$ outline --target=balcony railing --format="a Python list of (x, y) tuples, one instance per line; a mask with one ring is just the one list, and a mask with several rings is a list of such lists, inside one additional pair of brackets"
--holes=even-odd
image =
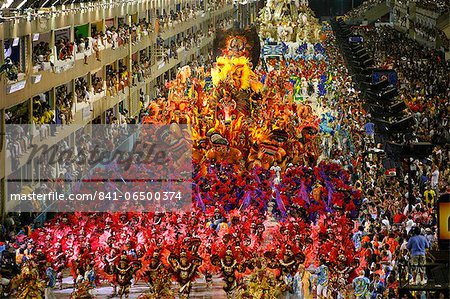
[[(198, 47), (193, 47), (178, 57), (178, 59), (170, 59), (168, 63), (165, 63), (163, 67), (159, 68), (157, 64), (152, 66), (152, 76), (146, 79), (135, 86), (125, 87), (124, 93), (121, 92), (114, 96), (101, 96), (97, 97), (87, 105), (83, 107), (76, 105), (76, 110), (73, 119), (73, 123), (82, 126), (87, 124), (93, 119), (99, 116), (105, 111), (114, 107), (114, 106), (127, 99), (129, 93), (137, 95), (139, 94), (139, 89), (143, 86), (169, 70), (175, 67), (182, 62), (185, 57), (190, 57), (198, 51), (212, 43), (214, 38), (212, 35), (207, 37), (204, 37)], [(39, 147), (43, 145), (52, 145), (65, 138), (72, 135), (77, 130), (78, 126), (67, 126), (61, 125), (53, 136), (50, 134), (46, 134), (45, 138), (41, 138), (40, 133), (34, 129), (33, 134), (33, 143)], [(17, 169), (26, 164), (29, 158), (30, 152), (27, 152), (19, 158), (19, 166), (16, 166)], [(6, 176), (12, 173), (10, 162), (7, 158), (5, 164), (5, 174)], [(138, 112), (136, 111), (129, 111), (132, 115)]]
[[(101, 61), (98, 61), (91, 56), (88, 57), (88, 64), (84, 64), (84, 59), (77, 59), (76, 55), (72, 60), (64, 62), (57, 61), (54, 67), (44, 69), (36, 73), (35, 68), (30, 75), (17, 82), (7, 82), (4, 90), (0, 92), (5, 100), (0, 103), (0, 109), (10, 107), (17, 104), (21, 101), (24, 101), (40, 93), (44, 93), (53, 87), (65, 84), (76, 78), (86, 75), (93, 69), (99, 69), (106, 65), (111, 64), (120, 59), (126, 58), (130, 52), (130, 46), (125, 45), (114, 50), (108, 47), (100, 52)], [(166, 29), (160, 36), (166, 40), (197, 25), (208, 21), (213, 17), (220, 15), (233, 9), (233, 5), (228, 5), (210, 13), (206, 13), (200, 18), (189, 19), (173, 28)], [(134, 45), (131, 45), (131, 53), (135, 53), (150, 47), (156, 43), (156, 35), (153, 31), (146, 35), (142, 36), (140, 41)], [(14, 95), (9, 97), (10, 92), (5, 91), (14, 91)], [(63, 71), (69, 69), (71, 71)]]

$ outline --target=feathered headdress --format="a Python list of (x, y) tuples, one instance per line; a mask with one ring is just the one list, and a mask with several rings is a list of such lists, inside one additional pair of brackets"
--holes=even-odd
[(215, 38), (213, 47), (216, 51), (214, 53), (215, 57), (222, 56), (244, 56), (249, 59), (252, 63), (254, 69), (258, 64), (260, 56), (261, 48), (258, 33), (255, 27), (251, 27), (243, 30), (234, 28), (226, 31), (218, 31)]

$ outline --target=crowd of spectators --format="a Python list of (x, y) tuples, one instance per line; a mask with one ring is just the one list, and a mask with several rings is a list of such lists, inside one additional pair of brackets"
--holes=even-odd
[(8, 124), (25, 124), (29, 123), (29, 119), (28, 106), (26, 102), (25, 102), (5, 110), (5, 123)]
[[(415, 2), (417, 7), (433, 11), (438, 13), (443, 14), (449, 11), (450, 5), (449, 1), (445, 0), (417, 0), (413, 1), (403, 0), (396, 0), (396, 3), (401, 6), (405, 7), (411, 2)], [(381, 3), (386, 2), (386, 0), (366, 0), (360, 5), (349, 11), (345, 16), (350, 19), (360, 18), (366, 11), (375, 6)], [(406, 24), (407, 15), (404, 15), (397, 21), (403, 25), (404, 27)], [(399, 15), (398, 11), (394, 6), (395, 15)]]
[(448, 11), (450, 7), (450, 5), (449, 1), (445, 0), (416, 0), (415, 2), (417, 7), (419, 7), (425, 9), (434, 11), (442, 14)]
[(94, 94), (98, 94), (103, 92), (104, 90), (104, 82), (102, 78), (95, 73), (91, 75), (91, 79), (93, 92)]
[(133, 61), (132, 64), (132, 85), (135, 86), (139, 83), (143, 82), (145, 78), (145, 72), (142, 64), (138, 61)]
[(194, 33), (189, 33), (184, 35), (184, 37), (180, 37), (176, 40), (172, 40), (170, 43), (165, 43), (161, 39), (157, 44), (158, 50), (156, 59), (168, 63), (172, 59), (178, 59), (180, 53), (183, 53), (183, 51), (188, 51), (194, 47), (198, 47), (206, 36), (200, 29)]
[(402, 13), (398, 8), (394, 7), (393, 11), (392, 11), (394, 23), (395, 24), (403, 28), (405, 28), (407, 27), (408, 15)]
[(45, 62), (49, 62), (50, 61), (50, 57), (52, 53), (48, 42), (40, 42), (35, 46), (33, 48), (33, 64), (35, 65), (39, 65)]
[(223, 19), (218, 21), (217, 23), (217, 27), (220, 28), (226, 29), (231, 27), (233, 24), (233, 18), (229, 17), (227, 18), (223, 18)]
[(129, 73), (126, 65), (121, 61), (119, 61), (119, 65), (117, 71), (112, 65), (108, 65), (106, 69), (106, 79), (107, 91), (107, 95), (112, 96), (116, 95), (120, 92), (125, 93), (125, 88), (129, 86)]
[(125, 88), (129, 86), (129, 80), (130, 78), (128, 69), (125, 63), (121, 60), (119, 60), (119, 67), (118, 71), (119, 85), (117, 91), (122, 91), (124, 94), (125, 92)]
[(54, 123), (54, 118), (55, 114), (54, 111), (50, 105), (48, 97), (46, 94), (39, 94), (33, 98), (33, 116), (32, 118), (33, 124), (41, 125)]
[[(185, 6), (178, 10), (170, 10), (168, 14), (165, 9), (158, 13), (159, 29), (159, 33), (161, 33), (168, 29), (173, 27), (180, 23), (200, 17), (204, 15), (205, 11), (203, 7), (192, 4), (187, 3)], [(217, 10), (233, 2), (226, 0), (217, 0), (208, 2), (207, 12), (209, 12)]]
[(9, 127), (6, 131), (6, 148), (7, 152), (6, 156), (11, 159), (11, 165), (14, 170), (17, 164), (18, 165), (19, 161), (19, 157), (20, 157), (29, 149), (30, 141), (30, 133), (27, 127), (22, 125), (16, 125)]
[(193, 48), (199, 46), (204, 38), (211, 36), (216, 33), (216, 28), (220, 30), (221, 29), (227, 29), (231, 27), (232, 23), (232, 17), (222, 19), (217, 22), (216, 27), (212, 24), (208, 25), (208, 30), (206, 35), (202, 30), (198, 30), (195, 32), (191, 32), (182, 36), (177, 38), (177, 40), (172, 40), (169, 44), (165, 43), (163, 39), (159, 35), (157, 41), (157, 46), (159, 50), (157, 57), (158, 60), (162, 60), (167, 63), (171, 59), (178, 59), (178, 54), (183, 51), (188, 51)]
[(345, 16), (347, 18), (353, 19), (362, 17), (362, 16), (365, 12), (373, 7), (382, 3), (386, 2), (386, 0), (366, 0), (358, 6), (349, 11)]
[(446, 51), (450, 51), (450, 39), (443, 31), (439, 30), (437, 32), (437, 38), (438, 36), (441, 41), (441, 45), (440, 46), (441, 50)]
[[(74, 43), (66, 37), (61, 37), (55, 42), (56, 50), (55, 56), (58, 61), (64, 61), (71, 60), (75, 54), (84, 54), (84, 63), (87, 64), (91, 49), (97, 60), (101, 62), (101, 51), (107, 48), (117, 49), (117, 47), (124, 46), (130, 42), (134, 44), (138, 43), (142, 38), (155, 30), (151, 22), (145, 19), (142, 19), (129, 25), (124, 23), (129, 20), (120, 19), (118, 27), (112, 26), (108, 27), (105, 32), (93, 30), (92, 37), (85, 37), (76, 30)], [(178, 11), (172, 11), (167, 15), (164, 10), (159, 17), (159, 33), (163, 32), (169, 23), (173, 25), (196, 17), (204, 13), (203, 9), (194, 5), (186, 4), (186, 6)], [(179, 49), (183, 48), (188, 50), (198, 44), (200, 40), (205, 36), (198, 31), (195, 33), (190, 33), (182, 38), (172, 42), (168, 45), (160, 47), (162, 57), (166, 62), (172, 58), (178, 58)], [(33, 48), (33, 64), (44, 69), (43, 63), (49, 62), (55, 72), (55, 65), (51, 61), (52, 50), (48, 42), (40, 42)], [(218, 20), (217, 23), (218, 28), (231, 26), (231, 17), (226, 19)], [(211, 10), (218, 9), (224, 5), (228, 1), (215, 1), (209, 4)], [(147, 68), (148, 63), (143, 61), (140, 66), (136, 65), (132, 67), (139, 72), (143, 72), (148, 73)], [(164, 44), (164, 40), (158, 37), (157, 44), (160, 46)], [(212, 34), (214, 30), (211, 25), (208, 29), (208, 34)]]
[(227, 5), (235, 3), (233, 1), (227, 0), (214, 0), (209, 2), (209, 6), (208, 7), (209, 11), (219, 10), (220, 9)]
[(140, 58), (139, 62), (141, 71), (144, 78), (148, 78), (151, 74), (151, 58), (150, 60), (151, 54), (148, 56), (144, 53), (141, 52)]
[(75, 92), (77, 100), (78, 103), (82, 102), (86, 103), (90, 101), (90, 94), (88, 90), (88, 83), (86, 79), (82, 77), (75, 79)]
[(187, 3), (185, 7), (177, 11), (172, 10), (167, 14), (165, 9), (162, 10), (158, 17), (159, 23), (160, 29), (159, 27), (159, 32), (161, 33), (168, 29), (173, 27), (182, 22), (189, 20), (194, 19), (204, 13), (203, 9), (201, 7), (197, 7), (195, 4), (191, 6)]
[(64, 61), (67, 60), (72, 59), (73, 56), (75, 52), (74, 51), (74, 43), (69, 41), (69, 39), (65, 38), (61, 38), (55, 43), (56, 47), (57, 56), (58, 60)]
[(59, 119), (61, 120), (61, 124), (69, 124), (73, 122), (73, 112), (74, 96), (73, 92), (69, 92), (67, 85), (63, 85), (61, 86), (56, 88), (56, 93), (55, 91), (56, 99), (56, 106), (58, 114)]
[(107, 95), (109, 95), (111, 96), (116, 94), (118, 90), (117, 85), (118, 83), (117, 72), (113, 66), (112, 65), (108, 65), (107, 67), (106, 65), (106, 81)]
[[(139, 23), (131, 26), (125, 25), (119, 25), (117, 29), (113, 26), (108, 28), (105, 34), (102, 32), (94, 33), (92, 46), (97, 60), (101, 60), (100, 54), (101, 50), (110, 47), (117, 50), (117, 47), (126, 45), (130, 39), (129, 35), (131, 31), (131, 41), (135, 43), (139, 41), (142, 35), (147, 35), (153, 30), (150, 23), (141, 20)], [(178, 55), (180, 51), (189, 50), (199, 45), (205, 34), (200, 30), (190, 33), (171, 41), (168, 45), (159, 35), (157, 39), (157, 46), (158, 48), (156, 58), (168, 63), (170, 59), (178, 59)], [(107, 86), (108, 94), (113, 95), (119, 91), (123, 91), (124, 87), (128, 86), (128, 72), (125, 66), (121, 66), (118, 75), (114, 73), (111, 67), (107, 68)], [(132, 67), (133, 73), (131, 78), (133, 83), (140, 82), (149, 76), (151, 71), (150, 66), (150, 58), (141, 53), (140, 62), (134, 61)], [(232, 17), (218, 20), (218, 28), (230, 28), (232, 21)], [(214, 34), (214, 26), (208, 27), (208, 35)], [(97, 89), (100, 90), (100, 83)], [(93, 81), (93, 85), (98, 81)]]
[(127, 25), (122, 24), (117, 27), (113, 26), (110, 27), (106, 29), (106, 33), (104, 37), (102, 38), (106, 38), (106, 42), (111, 45), (111, 48), (115, 50), (119, 47), (126, 45), (129, 41), (130, 40), (129, 33), (129, 26)]
[[(414, 29), (416, 36), (421, 38), (421, 39), (431, 43), (431, 46), (439, 47), (440, 50), (448, 51), (450, 48), (450, 40), (443, 31), (439, 29), (434, 25), (416, 21), (414, 24)], [(439, 40), (439, 43), (436, 42)]]
[[(83, 54), (84, 62), (84, 64), (88, 64), (88, 51), (91, 50), (91, 41), (90, 37), (84, 37), (80, 34), (79, 33), (75, 41), (75, 50), (76, 54)], [(76, 30), (75, 33), (76, 35)]]
[(431, 26), (429, 25), (416, 22), (414, 26), (414, 30), (417, 36), (433, 44), (436, 42), (436, 38), (438, 30), (435, 26)]
[(0, 66), (0, 75), (1, 77), (4, 73), (9, 81), (16, 82), (19, 78), (20, 69), (20, 65), (18, 61), (13, 61), (10, 57), (6, 57), (5, 60), (4, 64)]
[(75, 43), (76, 47), (76, 53), (84, 53), (90, 49), (90, 38), (88, 37), (84, 37), (81, 35), (79, 35), (76, 39)]
[[(450, 168), (448, 167), (450, 160), (448, 113), (450, 90), (449, 63), (444, 60), (441, 53), (425, 48), (389, 27), (379, 27), (362, 29), (357, 32), (364, 34), (367, 49), (372, 50), (378, 67), (392, 66), (399, 73), (400, 89), (400, 97), (405, 100), (416, 115), (419, 125), (415, 127), (417, 137), (415, 141), (430, 141), (431, 137), (444, 130), (447, 141), (434, 147), (433, 154), (426, 159), (411, 159), (411, 172), (406, 164), (398, 164), (393, 174), (384, 152), (376, 149), (364, 128), (368, 121), (366, 117), (359, 113), (358, 103), (349, 88), (341, 93), (350, 95), (341, 102), (344, 120), (347, 113), (352, 113), (353, 123), (344, 121), (344, 127), (351, 131), (355, 151), (350, 160), (355, 159), (345, 167), (354, 171), (355, 185), (365, 192), (358, 220), (354, 223), (358, 228), (352, 237), (359, 254), (366, 256), (367, 264), (363, 276), (368, 278), (367, 287), (372, 288), (374, 283), (381, 281), (383, 298), (397, 298), (400, 279), (404, 283), (425, 284), (424, 267), (416, 267), (425, 263), (426, 249), (436, 246), (436, 202), (439, 195), (450, 192)], [(409, 194), (408, 172), (412, 180), (412, 194)], [(346, 69), (339, 65), (339, 72), (346, 73)], [(420, 291), (415, 296), (425, 296)], [(346, 82), (340, 88), (346, 88)]]
[(448, 71), (450, 67), (450, 62), (445, 60), (442, 52), (427, 48), (401, 34), (390, 27), (379, 27), (367, 32), (366, 37), (369, 46), (368, 49), (373, 49), (376, 62), (379, 66), (390, 65), (397, 71), (400, 78), (400, 95), (406, 102), (410, 108), (415, 114), (419, 125), (417, 133), (419, 141), (432, 141), (432, 136), (436, 135), (444, 138), (448, 138), (449, 131), (448, 131), (450, 96), (450, 75)]

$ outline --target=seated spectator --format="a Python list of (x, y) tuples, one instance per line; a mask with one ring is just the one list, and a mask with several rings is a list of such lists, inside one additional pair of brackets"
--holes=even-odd
[(448, 11), (450, 6), (450, 5), (449, 1), (445, 0), (416, 0), (415, 2), (418, 7), (436, 12), (440, 13), (444, 13)]
[(88, 86), (87, 81), (83, 78), (78, 78), (76, 79), (75, 80), (75, 93), (77, 98), (77, 102), (89, 102), (90, 98), (89, 91), (88, 93), (87, 86)]
[(72, 92), (68, 92), (67, 86), (63, 85), (63, 86), (58, 87), (56, 91), (56, 106), (57, 110), (59, 113), (58, 117), (61, 119), (61, 123), (64, 124), (70, 124), (73, 120), (73, 111), (72, 113), (73, 105), (73, 94)]
[(385, 0), (366, 0), (360, 5), (356, 7), (350, 11), (345, 15), (346, 17), (352, 19), (361, 17), (362, 15), (363, 14), (372, 7), (385, 2)]
[(74, 43), (72, 42), (70, 42), (66, 39), (62, 38), (56, 43), (57, 53), (58, 60), (64, 61), (72, 58), (73, 57), (74, 49)]
[(103, 82), (102, 78), (98, 77), (96, 74), (92, 74), (91, 81), (92, 81), (92, 85), (94, 94), (97, 94), (103, 92)]
[(7, 59), (6, 57), (4, 64), (0, 66), (0, 74), (1, 76), (4, 72), (9, 81), (17, 81), (19, 72), (18, 62), (14, 62), (8, 57)]
[(35, 65), (39, 65), (43, 63), (44, 62), (49, 62), (50, 60), (51, 50), (48, 43), (44, 42), (41, 42), (35, 46), (33, 50), (33, 64)]
[[(49, 106), (44, 104), (43, 106), (38, 109), (36, 109), (32, 119), (34, 124), (41, 125), (46, 124), (50, 124), (54, 123), (54, 114), (55, 116), (54, 110), (49, 107)], [(44, 138), (49, 134), (45, 133), (40, 137)], [(44, 128), (43, 125), (42, 128)]]

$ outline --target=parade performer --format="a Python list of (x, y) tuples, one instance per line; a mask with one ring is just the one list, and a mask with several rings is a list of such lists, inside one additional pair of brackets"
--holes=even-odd
[(256, 132), (254, 137), (255, 141), (254, 145), (251, 147), (250, 152), (248, 157), (249, 169), (252, 169), (256, 167), (261, 167), (265, 169), (269, 169), (276, 162), (283, 169), (285, 165), (285, 160), (286, 152), (282, 146), (287, 140), (287, 133), (283, 130), (274, 130), (270, 132), (266, 131)]
[(148, 293), (140, 296), (139, 299), (147, 299), (168, 298), (172, 298), (173, 296), (171, 288), (171, 276), (169, 272), (166, 268), (161, 259), (162, 257), (157, 248), (151, 256), (148, 264), (145, 269), (144, 276), (144, 280), (148, 283), (149, 289)]
[[(291, 246), (287, 245), (282, 254), (277, 252), (269, 251), (265, 253), (266, 258), (268, 258), (267, 266), (272, 269), (279, 269), (277, 280), (279, 281), (280, 287), (287, 296), (294, 293), (294, 277), (297, 271), (299, 265), (304, 262), (305, 257), (303, 253), (300, 252), (294, 253)], [(276, 256), (281, 254), (281, 257)]]
[(303, 265), (299, 265), (298, 270), (294, 277), (293, 288), (293, 296), (291, 296), (291, 298), (300, 299), (312, 299), (313, 297), (311, 293), (312, 285), (312, 279), (311, 274), (309, 271), (305, 270), (305, 266)]
[(91, 282), (87, 279), (81, 274), (81, 269), (77, 269), (78, 276), (75, 282), (74, 289), (72, 293), (70, 298), (73, 299), (92, 299), (96, 297), (92, 294), (92, 291)]
[(235, 258), (231, 249), (227, 249), (223, 258), (219, 257), (219, 255), (212, 255), (211, 260), (213, 265), (220, 268), (221, 273), (225, 282), (225, 284), (223, 288), (226, 293), (228, 298), (234, 298), (235, 291), (239, 288), (240, 284), (236, 276), (236, 272), (244, 272), (246, 268), (246, 263), (239, 263)]
[(364, 271), (361, 271), (359, 276), (354, 279), (352, 283), (352, 285), (354, 289), (354, 294), (356, 298), (368, 298), (369, 293), (370, 281), (365, 275)]
[(247, 289), (239, 291), (237, 298), (247, 298), (270, 299), (275, 299), (280, 298), (283, 292), (274, 275), (271, 269), (267, 268), (263, 261), (260, 261), (259, 264), (252, 273), (249, 278)]
[(183, 249), (178, 256), (173, 253), (170, 253), (167, 259), (170, 269), (179, 285), (179, 289), (178, 291), (180, 298), (189, 298), (192, 286), (192, 282), (198, 274), (198, 267), (201, 265), (202, 261), (199, 257), (195, 256), (189, 257), (187, 251)]
[(321, 257), (321, 262), (320, 266), (316, 269), (317, 279), (317, 295), (319, 299), (323, 299), (328, 298), (328, 294), (329, 276), (329, 269), (327, 265), (325, 263), (325, 259)]
[[(105, 255), (104, 258), (104, 267), (103, 271), (107, 274), (111, 276), (112, 276), (115, 270), (115, 267), (118, 262), (120, 257), (115, 248), (112, 248), (109, 254)], [(113, 292), (111, 296), (116, 296), (117, 294), (117, 281), (113, 279), (109, 279), (113, 287)], [(112, 240), (110, 237), (108, 240)]]
[(141, 262), (137, 261), (129, 261), (124, 251), (117, 264), (111, 268), (109, 268), (107, 274), (113, 275), (118, 287), (118, 294), (120, 297), (120, 299), (127, 298), (129, 297), (130, 288), (132, 284), (132, 282), (134, 275), (142, 266)]
[(22, 265), (21, 271), (19, 275), (14, 278), (11, 282), (11, 289), (16, 291), (15, 292), (14, 298), (21, 299), (31, 299), (29, 298), (38, 299), (44, 299), (44, 294), (46, 285), (45, 281), (40, 279), (40, 275), (38, 271), (37, 266), (33, 261), (29, 260)]
[(240, 151), (236, 148), (230, 146), (228, 140), (223, 137), (220, 133), (212, 133), (210, 137), (210, 142), (211, 140), (212, 147), (206, 154), (203, 161), (208, 161), (211, 163), (215, 163), (226, 162), (232, 165), (237, 165), (238, 167), (242, 167), (242, 155)]

